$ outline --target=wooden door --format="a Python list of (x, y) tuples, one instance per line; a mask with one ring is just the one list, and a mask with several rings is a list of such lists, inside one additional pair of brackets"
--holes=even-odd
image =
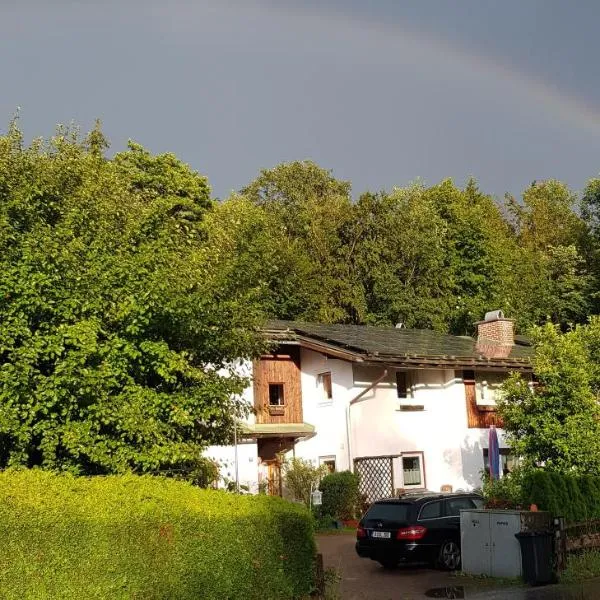
[(274, 496), (282, 496), (281, 468), (280, 467), (279, 461), (270, 461), (267, 465), (267, 479), (268, 487), (267, 485), (268, 494)]

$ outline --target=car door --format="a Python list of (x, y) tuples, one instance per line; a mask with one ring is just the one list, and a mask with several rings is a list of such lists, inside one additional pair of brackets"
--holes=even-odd
[(460, 543), (460, 511), (466, 509), (473, 509), (477, 507), (472, 497), (464, 496), (460, 496), (455, 498), (449, 498), (444, 501), (445, 507), (446, 527), (446, 531), (448, 539), (452, 539)]
[(432, 544), (439, 545), (444, 539), (444, 535), (445, 522), (443, 500), (439, 499), (426, 502), (420, 507), (418, 518), (418, 524), (427, 528), (427, 533), (421, 543), (426, 544)]

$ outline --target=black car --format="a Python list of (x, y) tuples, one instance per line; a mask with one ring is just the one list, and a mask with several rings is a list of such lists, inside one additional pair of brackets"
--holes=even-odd
[(377, 561), (386, 568), (394, 568), (401, 562), (430, 562), (442, 568), (451, 570), (459, 568), (461, 559), (460, 540), (460, 510), (467, 509), (483, 508), (483, 498), (477, 494), (469, 493), (436, 494), (431, 493), (422, 493), (381, 500), (372, 504), (360, 521), (357, 530), (356, 550), (359, 556)]

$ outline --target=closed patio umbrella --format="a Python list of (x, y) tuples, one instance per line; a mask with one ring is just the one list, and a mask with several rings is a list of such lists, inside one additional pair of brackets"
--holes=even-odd
[(500, 457), (498, 437), (496, 428), (493, 424), (489, 429), (488, 450), (489, 465), (490, 479), (499, 479), (500, 475)]

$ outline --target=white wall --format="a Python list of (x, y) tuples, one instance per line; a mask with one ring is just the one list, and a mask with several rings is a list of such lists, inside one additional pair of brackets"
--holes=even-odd
[[(329, 358), (317, 352), (301, 349), (301, 382), (303, 406), (303, 418), (305, 422), (315, 426), (318, 435), (308, 440), (299, 442), (296, 446), (296, 456), (318, 462), (319, 457), (335, 456), (337, 470), (345, 470), (349, 468), (347, 450), (346, 427), (346, 408), (349, 392), (353, 386), (352, 364), (346, 361)], [(318, 382), (318, 374), (331, 371), (332, 383), (332, 401), (324, 401)]]
[[(258, 493), (258, 466), (257, 443), (244, 443), (238, 445), (238, 468), (240, 485), (247, 486), (252, 493)], [(235, 451), (233, 446), (211, 446), (205, 451), (204, 455), (220, 463), (221, 479), (218, 487), (223, 487), (225, 481), (235, 481)]]
[[(240, 485), (248, 486), (253, 493), (258, 493), (258, 455), (256, 443), (239, 443), (238, 448), (238, 468)], [(227, 480), (235, 480), (235, 451), (233, 446), (211, 446), (204, 452), (204, 456), (211, 458), (220, 464), (221, 479), (220, 486)], [(253, 369), (251, 361), (242, 361), (235, 367), (236, 373), (244, 377), (251, 378)], [(253, 407), (254, 405), (253, 386), (251, 382), (243, 392), (241, 400)], [(250, 413), (245, 421), (249, 424), (255, 424), (255, 414)]]
[[(488, 447), (488, 429), (468, 429), (464, 384), (453, 370), (420, 370), (411, 372), (414, 393), (410, 403), (425, 406), (423, 411), (400, 411), (394, 372), (389, 372), (388, 376), (350, 408), (351, 423), (348, 442), (346, 412), (350, 401), (363, 391), (382, 374), (384, 367), (366, 367), (341, 360), (329, 358), (317, 352), (301, 349), (301, 381), (304, 422), (314, 425), (317, 433), (313, 438), (298, 442), (295, 449), (296, 456), (318, 463), (320, 457), (335, 456), (338, 471), (348, 469), (356, 457), (392, 455), (420, 451), (424, 453), (424, 465), (427, 489), (438, 492), (442, 485), (449, 484), (455, 489), (472, 489), (480, 486), (480, 472), (483, 468), (483, 449)], [(246, 444), (239, 447), (240, 482), (254, 490), (258, 488), (259, 469), (256, 444)], [(233, 479), (233, 448), (213, 448), (205, 454), (225, 461), (222, 471), (224, 476)], [(325, 401), (318, 383), (318, 374), (331, 372), (333, 398), (330, 402)], [(400, 460), (394, 464), (396, 488), (402, 486)], [(253, 404), (252, 385), (243, 393), (246, 400)], [(498, 430), (500, 446), (505, 447), (502, 430)], [(246, 363), (245, 368), (251, 370), (251, 364)]]
[[(472, 489), (480, 486), (480, 472), (483, 467), (483, 449), (488, 447), (488, 429), (468, 429), (468, 425), (464, 385), (460, 377), (455, 377), (454, 370), (419, 370), (410, 373), (414, 382), (412, 399), (403, 402), (425, 406), (423, 411), (400, 411), (395, 384), (395, 378), (392, 374), (352, 408), (352, 445), (354, 457), (366, 456), (393, 455), (415, 451), (423, 451), (427, 489), (438, 492), (442, 485), (450, 485), (455, 489)], [(355, 367), (356, 383), (369, 378), (364, 368)], [(380, 370), (372, 368), (371, 381), (375, 379)], [(504, 445), (502, 432), (499, 430), (500, 446)], [(397, 477), (397, 487), (401, 487), (401, 477)]]
[[(483, 468), (483, 449), (488, 447), (488, 429), (468, 429), (464, 384), (453, 370), (427, 370), (411, 371), (413, 383), (413, 398), (404, 402), (425, 406), (423, 411), (400, 411), (394, 373), (390, 372), (386, 378), (351, 406), (350, 447), (352, 460), (358, 457), (393, 455), (419, 451), (424, 453), (424, 466), (427, 488), (438, 492), (442, 485), (450, 485), (455, 489), (472, 489), (480, 486), (480, 472)], [(313, 439), (297, 444), (296, 455), (317, 462), (320, 456), (335, 455), (338, 470), (348, 468), (348, 445), (346, 423), (346, 411), (349, 402), (364, 390), (383, 373), (384, 367), (365, 367), (359, 364), (327, 358), (316, 352), (302, 350), (302, 384), (304, 420), (316, 427), (317, 435)], [(317, 374), (327, 371), (332, 373), (333, 399), (330, 404), (321, 403), (317, 383)], [(395, 465), (395, 487), (402, 487), (400, 460)], [(499, 430), (500, 445), (504, 446), (502, 431)]]

